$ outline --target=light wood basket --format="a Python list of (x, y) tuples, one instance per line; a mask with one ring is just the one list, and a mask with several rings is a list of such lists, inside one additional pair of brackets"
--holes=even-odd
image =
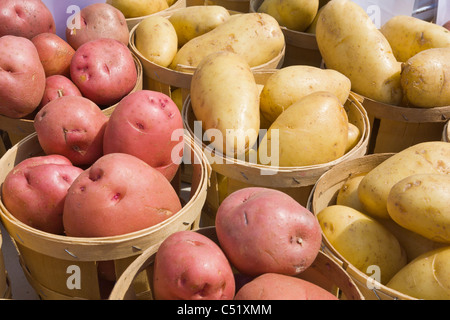
[[(310, 267), (299, 275), (298, 277), (316, 284), (344, 300), (364, 300), (364, 297), (354, 282), (341, 266), (320, 250), (319, 253)], [(157, 250), (147, 250), (133, 262), (128, 267), (116, 283), (109, 297), (110, 300), (136, 300), (137, 298), (133, 284), (133, 282), (136, 276), (145, 272), (150, 280), (153, 275), (153, 264)], [(198, 229), (196, 231), (206, 236), (220, 246), (216, 233), (215, 228), (210, 226)], [(153, 299), (153, 295), (148, 295), (147, 299)], [(235, 273), (238, 272), (233, 268)]]
[[(302, 32), (289, 29), (284, 26), (280, 26), (285, 36), (286, 46), (284, 61), (283, 66), (298, 65), (306, 65), (318, 67), (321, 67), (322, 63), (322, 57), (317, 43), (315, 34), (306, 32)], [(256, 12), (263, 2), (265, 0), (250, 0), (249, 12)]]
[[(180, 89), (182, 94), (182, 100), (184, 101), (189, 93), (192, 76), (196, 69), (195, 67), (187, 66), (183, 66), (181, 71), (171, 69), (152, 62), (143, 56), (135, 46), (135, 33), (139, 23), (130, 32), (129, 46), (132, 52), (138, 57), (142, 64), (144, 72), (144, 88), (147, 89), (162, 92), (172, 98), (172, 91), (176, 89)], [(275, 58), (259, 66), (253, 67), (252, 70), (256, 71), (268, 69), (276, 69), (282, 67), (285, 51), (285, 46), (282, 50)], [(164, 16), (168, 18), (174, 12), (170, 12)], [(235, 14), (237, 12), (230, 12), (231, 14)]]
[(249, 11), (249, 0), (186, 0), (186, 4), (187, 6), (210, 5), (216, 5), (221, 6), (229, 10), (244, 13), (248, 13)]
[[(323, 209), (329, 206), (336, 204), (336, 198), (339, 191), (342, 186), (350, 176), (367, 173), (381, 163), (393, 155), (395, 153), (380, 153), (369, 155), (356, 159), (340, 163), (325, 173), (319, 178), (312, 191), (309, 198), (307, 208), (316, 215)], [(369, 276), (355, 267), (350, 263), (334, 248), (322, 233), (323, 251), (331, 257), (344, 268), (357, 285), (367, 300), (417, 300), (414, 298), (387, 287), (377, 282), (376, 285), (370, 281)]]
[(449, 120), (444, 127), (442, 138), (442, 141), (449, 142), (450, 142), (450, 120)]
[[(3, 146), (0, 147), (0, 157), (9, 149), (23, 139), (29, 135), (35, 132), (34, 123), (34, 117), (37, 112), (31, 113), (31, 115), (21, 119), (15, 119), (0, 115), (0, 130), (1, 138)], [(130, 93), (137, 91), (142, 90), (143, 86), (143, 68), (141, 63), (134, 53), (132, 53), (134, 61), (136, 66), (137, 74), (137, 81), (134, 87)], [(103, 113), (109, 116), (117, 105), (118, 103), (114, 105), (109, 107), (102, 108)]]
[(9, 277), (5, 267), (3, 254), (1, 249), (2, 247), (2, 234), (0, 230), (0, 299), (10, 299), (11, 297), (11, 290)]
[[(19, 221), (8, 211), (2, 202), (0, 202), (0, 211), (2, 222), (16, 247), (25, 274), (37, 293), (43, 300), (60, 299), (100, 299), (104, 296), (102, 283), (97, 274), (97, 262), (114, 260), (116, 279), (128, 266), (135, 259), (146, 250), (157, 245), (170, 234), (177, 231), (198, 228), (203, 207), (205, 202), (210, 169), (202, 150), (193, 142), (189, 136), (185, 135), (185, 144), (184, 155), (190, 155), (189, 165), (193, 167), (192, 171), (190, 197), (179, 212), (166, 220), (152, 227), (131, 233), (117, 236), (93, 238), (84, 238), (50, 234), (30, 227)], [(0, 185), (10, 170), (21, 161), (30, 157), (43, 155), (43, 151), (38, 142), (36, 134), (32, 134), (11, 148), (0, 160)], [(68, 288), (67, 281), (70, 276), (67, 272), (69, 266), (75, 266), (79, 268), (79, 279), (82, 286), (78, 289)], [(140, 277), (137, 285), (144, 296), (148, 287), (148, 282)], [(179, 190), (177, 186), (178, 181), (171, 181), (175, 189)]]
[(177, 9), (186, 7), (186, 1), (188, 0), (178, 0), (174, 3), (168, 8), (159, 12), (144, 16), (131, 18), (126, 18), (127, 25), (129, 30), (131, 31), (135, 25), (136, 25), (146, 18), (150, 16), (157, 15), (164, 15), (168, 14)]
[[(369, 120), (365, 110), (356, 98), (351, 93), (345, 106), (350, 122), (356, 125), (361, 133), (360, 139), (353, 149), (340, 158), (324, 164), (296, 167), (278, 167), (251, 163), (238, 159), (234, 159), (215, 154), (215, 161), (209, 161), (212, 169), (210, 185), (205, 208), (204, 221), (205, 225), (214, 225), (215, 214), (222, 200), (230, 193), (244, 187), (254, 186), (274, 188), (289, 194), (301, 204), (306, 207), (309, 195), (315, 183), (322, 174), (337, 164), (347, 160), (364, 156), (367, 151), (370, 129)], [(207, 149), (207, 145), (200, 139), (204, 132), (196, 132), (194, 124), (196, 119), (191, 106), (190, 95), (183, 104), (182, 115), (185, 128), (195, 141), (200, 144), (210, 160), (211, 151)], [(253, 72), (257, 83), (263, 84), (276, 70)], [(224, 176), (227, 182), (223, 184)]]
[(385, 104), (373, 100), (359, 95), (359, 99), (368, 113), (372, 129), (368, 153), (396, 153), (416, 144), (429, 141), (438, 141), (442, 139), (443, 130), (450, 116), (450, 106), (427, 108), (403, 107)]

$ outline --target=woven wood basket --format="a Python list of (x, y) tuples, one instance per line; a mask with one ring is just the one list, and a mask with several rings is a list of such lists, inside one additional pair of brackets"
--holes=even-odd
[(442, 139), (442, 134), (446, 123), (450, 117), (450, 106), (427, 108), (412, 108), (395, 106), (382, 103), (373, 100), (366, 97), (358, 96), (361, 102), (368, 113), (372, 129), (368, 153), (396, 153), (416, 144), (428, 141), (438, 141)]
[[(289, 29), (287, 27), (281, 26), (281, 28), (284, 34), (286, 43), (286, 48), (283, 66), (298, 65), (308, 65), (318, 67), (322, 66), (322, 56), (319, 50), (315, 34), (306, 32), (301, 32)], [(250, 0), (249, 12), (257, 12), (258, 9), (265, 0)]]
[[(34, 123), (34, 119), (35, 113), (25, 118), (21, 119), (15, 119), (0, 115), (0, 132), (3, 146), (0, 146), (0, 157), (10, 148), (29, 135), (35, 132)], [(137, 74), (137, 81), (134, 88), (130, 93), (137, 91), (142, 90), (143, 86), (143, 68), (141, 63), (139, 59), (132, 53), (134, 61), (136, 66)], [(114, 109), (117, 104), (103, 109), (102, 110), (106, 115), (110, 115)]]
[(444, 127), (442, 138), (442, 141), (449, 142), (450, 142), (450, 124), (449, 126), (450, 121), (450, 120), (449, 120)]
[[(359, 289), (350, 277), (341, 266), (320, 250), (318, 255), (311, 267), (303, 272), (298, 277), (316, 284), (334, 294), (341, 299), (346, 300), (365, 300)], [(137, 298), (133, 284), (133, 280), (139, 275), (143, 273), (150, 279), (152, 279), (153, 271), (153, 264), (157, 249), (152, 251), (151, 249), (146, 251), (134, 261), (128, 267), (116, 283), (109, 297), (110, 300), (136, 300)], [(196, 231), (208, 237), (216, 243), (220, 245), (215, 231), (215, 227), (207, 227), (196, 230)], [(147, 299), (153, 299), (153, 295), (148, 295)]]
[[(138, 57), (142, 64), (144, 72), (144, 88), (147, 89), (162, 92), (172, 98), (172, 91), (176, 89), (180, 89), (182, 94), (182, 101), (184, 101), (189, 93), (191, 80), (194, 72), (196, 68), (187, 66), (183, 67), (182, 71), (177, 71), (157, 65), (146, 58), (138, 51), (135, 45), (135, 33), (139, 23), (130, 32), (129, 46), (132, 52)], [(281, 52), (274, 58), (266, 63), (251, 69), (255, 71), (269, 69), (275, 69), (281, 67), (284, 58), (285, 48), (283, 48)], [(170, 12), (164, 16), (169, 17), (173, 12)], [(236, 12), (231, 12), (229, 13), (233, 14)]]
[(133, 27), (146, 18), (153, 15), (164, 15), (168, 14), (177, 9), (186, 7), (186, 0), (178, 0), (175, 2), (168, 8), (159, 12), (153, 13), (154, 14), (139, 17), (131, 18), (126, 18), (127, 25), (130, 32), (133, 28)]
[[(360, 157), (366, 154), (369, 138), (370, 126), (368, 117), (364, 109), (357, 99), (351, 93), (345, 107), (350, 121), (358, 127), (361, 133), (361, 137), (356, 146), (342, 157), (334, 161), (325, 164), (297, 167), (277, 167), (250, 163), (239, 159), (224, 158), (220, 155), (215, 155), (215, 161), (210, 162), (212, 170), (210, 185), (206, 202), (204, 219), (205, 225), (214, 225), (215, 214), (222, 200), (229, 194), (235, 190), (250, 186), (255, 186), (275, 188), (288, 194), (305, 206), (312, 188), (320, 176), (335, 165), (346, 160)], [(189, 95), (183, 106), (182, 115), (185, 127), (188, 132), (203, 149), (206, 154), (211, 155), (211, 151), (206, 150), (207, 145), (201, 141), (202, 132), (197, 132), (194, 123), (196, 119), (192, 109)], [(263, 85), (268, 78), (276, 70), (254, 71), (256, 82)]]
[[(347, 179), (352, 175), (367, 173), (388, 158), (394, 153), (378, 153), (347, 161), (337, 165), (322, 175), (318, 180), (309, 198), (307, 208), (316, 215), (323, 209), (331, 205), (336, 204), (336, 198), (340, 189)], [(377, 286), (369, 281), (369, 276), (352, 265), (333, 247), (323, 234), (323, 250), (343, 267), (355, 282), (367, 300), (416, 300), (416, 299), (389, 288), (377, 282)]]
[[(201, 150), (189, 137), (185, 135), (185, 156), (190, 155), (189, 164), (193, 166), (192, 175), (190, 197), (178, 213), (155, 226), (125, 235), (95, 238), (81, 238), (50, 234), (30, 227), (17, 220), (0, 201), (0, 212), (2, 221), (17, 249), (24, 272), (31, 284), (42, 299), (101, 299), (104, 295), (105, 285), (97, 275), (97, 262), (114, 260), (116, 279), (132, 261), (148, 248), (157, 245), (166, 237), (175, 231), (191, 229), (199, 226), (202, 210), (205, 202), (209, 175), (207, 160)], [(16, 164), (27, 158), (44, 154), (38, 142), (36, 134), (32, 134), (11, 148), (0, 160), (0, 185), (4, 180), (7, 174)], [(68, 272), (69, 268), (78, 268), (80, 287), (74, 288), (67, 285), (70, 276)], [(148, 287), (148, 283), (139, 282), (140, 291), (144, 294)], [(172, 183), (177, 190), (178, 180)]]

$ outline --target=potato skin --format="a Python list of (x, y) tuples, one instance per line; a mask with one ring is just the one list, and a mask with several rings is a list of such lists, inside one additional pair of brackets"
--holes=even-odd
[(446, 300), (450, 299), (450, 247), (444, 247), (428, 252), (420, 256), (401, 269), (387, 284), (388, 287), (418, 299), (431, 300)]
[(407, 102), (413, 106), (426, 108), (446, 106), (450, 105), (450, 84), (448, 80), (450, 77), (450, 47), (446, 48), (434, 48), (425, 50), (418, 53), (409, 59), (403, 64), (401, 76), (401, 83)]
[(110, 106), (115, 104), (132, 91), (137, 81), (137, 72), (135, 63), (132, 55), (129, 49), (119, 41), (107, 38), (89, 41), (77, 49), (72, 59), (70, 70), (71, 79), (77, 86), (84, 96), (100, 106)]
[[(199, 65), (194, 73), (191, 82), (190, 92), (192, 108), (197, 120), (202, 122), (201, 124), (209, 140), (216, 135), (218, 130), (222, 137), (216, 137), (211, 144), (215, 149), (224, 154), (231, 156), (245, 154), (254, 144), (257, 140), (260, 128), (259, 107), (259, 91), (249, 65), (240, 55), (227, 51), (220, 51), (208, 55)], [(235, 136), (241, 139), (235, 144)]]
[[(183, 123), (180, 111), (174, 102), (166, 95), (160, 92), (145, 90), (141, 90), (132, 93), (121, 100), (110, 116), (103, 137), (103, 153), (106, 154), (119, 152), (131, 154), (139, 158), (162, 173), (171, 182), (179, 167), (183, 151)], [(178, 130), (181, 137), (172, 136)], [(180, 151), (176, 154), (177, 148), (181, 145)]]
[(128, 45), (129, 37), (129, 30), (124, 16), (122, 12), (108, 3), (94, 3), (85, 7), (80, 11), (81, 21), (81, 28), (72, 30), (69, 28), (66, 29), (66, 38), (68, 43), (76, 50), (82, 45), (90, 41), (102, 38), (114, 39), (122, 43), (126, 46)]
[(163, 67), (169, 66), (178, 50), (178, 40), (176, 31), (168, 19), (162, 16), (152, 15), (141, 21), (135, 31), (135, 42), (136, 48), (145, 58), (154, 63)]
[(256, 12), (266, 13), (274, 17), (280, 25), (292, 30), (303, 32), (313, 21), (319, 9), (319, 0), (300, 0), (288, 1), (268, 0), (264, 0)]
[(295, 200), (283, 192), (273, 189), (254, 187), (249, 187), (238, 190), (227, 196), (218, 208), (215, 222), (217, 235), (221, 247), (231, 263), (237, 270), (246, 275), (255, 276), (268, 272), (282, 273), (288, 275), (295, 275), (301, 273), (313, 263), (320, 249), (321, 239), (320, 227), (313, 214), (303, 207)]
[(405, 62), (414, 55), (424, 50), (432, 48), (439, 48), (450, 47), (450, 31), (442, 26), (411, 16), (401, 15), (397, 15), (388, 20), (380, 29), (380, 30), (389, 42), (393, 51), (394, 55), (398, 61)]
[(440, 174), (416, 174), (405, 178), (395, 184), (390, 191), (387, 200), (387, 209), (391, 218), (400, 225), (431, 240), (450, 244), (450, 175)]
[(118, 9), (124, 14), (125, 18), (133, 18), (145, 16), (160, 12), (168, 8), (170, 4), (165, 0), (142, 0), (138, 1), (134, 0), (133, 1), (127, 0), (106, 0), (106, 4), (107, 3), (111, 5)]
[(385, 284), (407, 263), (406, 253), (397, 240), (394, 235), (374, 219), (350, 207), (339, 205), (332, 205), (322, 210), (316, 215), (321, 227), (324, 235), (330, 243), (346, 260), (363, 273), (367, 272), (368, 267), (375, 265), (380, 268), (380, 283)]
[(207, 6), (201, 5), (189, 6), (173, 12), (168, 19), (172, 24), (176, 30), (178, 41), (178, 46), (181, 47), (190, 40), (198, 36), (205, 34), (227, 20), (230, 16), (229, 11), (224, 7), (216, 5), (209, 5)]
[(66, 234), (75, 237), (105, 237), (125, 234), (153, 226), (169, 218), (181, 209), (181, 204), (177, 194), (171, 184), (161, 173), (133, 155), (122, 153), (111, 153), (103, 156), (82, 173), (78, 177), (69, 188), (64, 205), (63, 222)]
[(180, 231), (170, 235), (163, 241), (156, 254), (154, 265), (153, 282), (153, 291), (156, 300), (229, 300), (234, 298), (235, 292), (235, 284), (233, 272), (229, 263), (225, 255), (218, 245), (205, 236), (196, 232), (188, 230), (189, 231)]
[(400, 82), (401, 63), (396, 60), (389, 43), (383, 35), (376, 27), (362, 7), (350, 0), (331, 0), (322, 10), (316, 26), (316, 37), (319, 49), (327, 68), (336, 70), (347, 76), (351, 81), (353, 91), (376, 101), (393, 105), (399, 105), (402, 101), (403, 94)]
[(196, 67), (204, 57), (214, 52), (221, 51), (231, 51), (243, 56), (249, 65), (253, 67), (261, 65), (271, 60), (279, 55), (284, 47), (285, 43), (283, 32), (275, 19), (267, 14), (261, 13), (244, 13), (240, 14), (232, 15), (229, 19), (212, 30), (191, 40), (180, 49), (169, 67), (176, 70), (178, 64), (186, 66)]
[(341, 73), (331, 69), (323, 69), (311, 66), (299, 65), (295, 65), (282, 68), (275, 71), (267, 80), (260, 95), (260, 105), (261, 111), (265, 118), (272, 123), (280, 114), (296, 101), (313, 92), (322, 91), (328, 91), (336, 95), (343, 105), (347, 100), (350, 92), (351, 86), (350, 80)]
[(34, 228), (42, 231), (60, 235), (64, 232), (62, 217), (65, 199), (69, 188), (72, 183), (83, 171), (82, 169), (72, 165), (71, 161), (62, 155), (48, 155), (29, 158), (22, 161), (18, 164), (8, 173), (2, 186), (2, 200), (9, 212), (21, 222)]
[[(258, 149), (259, 158), (261, 163), (266, 164), (264, 160), (264, 155), (273, 155), (271, 148), (272, 144), (271, 140), (273, 133), (278, 129), (279, 139), (279, 143), (274, 143), (279, 149), (279, 166), (283, 167), (300, 166), (305, 166), (326, 163), (335, 160), (344, 155), (347, 146), (348, 138), (348, 118), (345, 110), (335, 95), (329, 92), (323, 91), (317, 91), (306, 96), (294, 103), (279, 116), (272, 124), (267, 132), (262, 139)], [(271, 160), (271, 166), (275, 162)]]
[(422, 173), (433, 173), (450, 174), (450, 144), (438, 141), (420, 143), (403, 150), (389, 158), (369, 172), (360, 183), (358, 190), (358, 196), (364, 207), (366, 213), (374, 217), (389, 218), (389, 214), (387, 210), (387, 200), (390, 190), (395, 183), (413, 174)]
[(7, 35), (0, 38), (0, 114), (4, 115), (11, 118), (21, 118), (33, 112), (39, 105), (45, 89), (45, 71), (40, 61), (38, 53), (31, 40), (21, 37)]
[(34, 121), (34, 125), (40, 145), (46, 154), (57, 154), (64, 155), (76, 165), (90, 165), (103, 155), (103, 136), (108, 118), (99, 108), (96, 104), (86, 98), (79, 96), (64, 96), (47, 103), (36, 115)]
[(55, 22), (51, 12), (41, 0), (2, 0), (0, 3), (0, 37), (7, 35), (12, 35), (31, 39), (38, 34), (47, 32), (54, 33), (56, 32)]
[(308, 281), (299, 278), (273, 273), (266, 273), (259, 276), (242, 286), (236, 294), (235, 300), (338, 300), (338, 298), (322, 288)]

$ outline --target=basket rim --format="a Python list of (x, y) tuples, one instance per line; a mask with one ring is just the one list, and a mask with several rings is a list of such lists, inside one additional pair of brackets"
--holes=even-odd
[[(361, 162), (374, 161), (374, 163), (379, 163), (395, 155), (395, 153), (378, 153), (366, 155), (360, 158), (349, 160), (343, 163), (337, 165), (322, 175), (315, 184), (309, 196), (307, 204), (307, 209), (311, 211), (316, 217), (317, 213), (314, 207), (315, 201), (320, 194), (317, 190), (320, 185), (330, 177), (338, 178), (345, 175), (348, 177), (352, 174), (363, 173), (359, 166), (353, 166), (356, 164), (360, 164)], [(358, 279), (355, 279), (355, 275), (361, 279), (367, 280), (369, 276), (355, 267), (336, 250), (323, 233), (322, 234), (322, 240), (327, 253), (333, 258), (343, 265), (345, 270), (351, 275), (353, 280), (360, 283), (361, 286), (367, 286)], [(375, 295), (379, 297), (381, 293), (394, 299), (411, 300), (418, 300), (418, 299), (390, 288), (374, 280), (376, 287), (372, 289)], [(350, 173), (346, 173), (349, 167), (356, 168), (356, 171)], [(333, 175), (338, 171), (339, 175)], [(342, 180), (337, 181), (341, 182)]]
[[(30, 227), (17, 219), (8, 211), (0, 198), (0, 218), (16, 227), (31, 237), (35, 237), (47, 242), (66, 246), (65, 253), (49, 252), (48, 254), (57, 257), (61, 255), (67, 259), (81, 260), (81, 255), (72, 254), (80, 245), (82, 248), (106, 245), (117, 245), (130, 243), (136, 240), (143, 239), (147, 236), (152, 234), (156, 231), (160, 230), (177, 222), (196, 205), (197, 201), (202, 202), (206, 197), (206, 190), (209, 179), (209, 172), (206, 163), (207, 160), (200, 148), (194, 144), (189, 136), (185, 135), (185, 143), (191, 150), (199, 163), (203, 168), (197, 189), (191, 196), (191, 199), (174, 215), (156, 225), (144, 229), (121, 235), (104, 237), (75, 237), (53, 234)], [(25, 143), (31, 143), (37, 140), (37, 133), (32, 133), (6, 152), (2, 158), (5, 158)], [(137, 254), (143, 250), (142, 248), (130, 249)], [(20, 235), (11, 234), (12, 237), (20, 241)], [(107, 256), (104, 260), (109, 260)]]
[[(131, 51), (140, 59), (145, 72), (146, 67), (145, 64), (149, 66), (152, 72), (148, 72), (147, 76), (166, 84), (181, 88), (190, 88), (190, 84), (193, 74), (197, 68), (196, 67), (179, 65), (178, 66), (182, 68), (182, 71), (173, 69), (159, 65), (149, 60), (140, 53), (135, 44), (135, 34), (137, 29), (141, 22), (139, 22), (130, 30), (129, 39), (129, 46)], [(253, 71), (263, 70), (277, 62), (278, 67), (282, 65), (286, 49), (286, 43), (285, 41), (283, 47), (278, 55), (263, 64), (249, 68)], [(174, 12), (172, 11), (162, 16), (169, 17)], [(241, 15), (246, 13), (237, 13)], [(182, 7), (177, 9), (183, 9)], [(160, 73), (157, 71), (163, 71)]]

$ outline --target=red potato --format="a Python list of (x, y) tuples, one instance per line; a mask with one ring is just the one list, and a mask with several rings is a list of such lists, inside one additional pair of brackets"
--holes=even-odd
[(94, 3), (83, 8), (80, 12), (80, 16), (81, 24), (79, 29), (66, 29), (66, 38), (68, 43), (76, 50), (82, 45), (90, 41), (105, 38), (114, 39), (128, 46), (129, 36), (129, 29), (125, 17), (121, 11), (109, 4), (105, 3)]
[(65, 156), (72, 161), (73, 165), (90, 165), (103, 155), (103, 136), (108, 118), (99, 108), (95, 103), (83, 97), (77, 96), (64, 96), (47, 103), (36, 115), (34, 121), (34, 125), (40, 145), (46, 154), (60, 154)]
[(104, 237), (125, 234), (153, 226), (171, 217), (181, 209), (181, 204), (177, 194), (168, 180), (158, 171), (136, 157), (122, 153), (116, 153), (103, 156), (87, 169), (72, 183), (66, 198), (63, 215), (63, 222), (67, 236), (82, 237)]
[(157, 252), (155, 257), (153, 279), (153, 291), (155, 299), (160, 300), (228, 300), (233, 299), (235, 292), (235, 285), (234, 276), (230, 265), (226, 257), (218, 245), (205, 236), (193, 231), (179, 231), (168, 236), (162, 243)]
[(338, 298), (324, 289), (310, 282), (294, 277), (281, 274), (271, 273), (267, 273), (259, 276), (244, 285), (235, 295), (235, 300), (338, 300)]
[(280, 191), (272, 189), (255, 187), (250, 187), (236, 191), (225, 198), (218, 209), (215, 222), (217, 235), (222, 249), (230, 261), (241, 273), (252, 276), (256, 276), (265, 273), (272, 272), (290, 275), (299, 274), (311, 265), (315, 259), (319, 251), (321, 243), (321, 227), (313, 214), (288, 195)]
[(127, 46), (113, 39), (97, 39), (89, 42), (81, 46), (75, 53), (72, 60), (70, 70), (71, 79), (80, 90), (84, 96), (101, 106), (113, 105), (118, 102), (126, 95), (132, 91), (137, 81), (137, 72), (133, 57)]
[(38, 34), (46, 32), (55, 33), (56, 31), (55, 22), (51, 12), (41, 0), (0, 0), (0, 36), (9, 35), (14, 35), (31, 39)]
[(40, 33), (31, 39), (37, 50), (42, 64), (44, 68), (47, 77), (54, 75), (63, 75), (69, 78), (70, 74), (70, 64), (75, 51), (67, 42), (54, 33)]
[(45, 155), (47, 156), (34, 157), (24, 160), (15, 166), (8, 174), (2, 186), (2, 200), (8, 211), (20, 221), (34, 228), (47, 232), (55, 234), (63, 234), (63, 223), (62, 218), (64, 203), (69, 187), (82, 171), (82, 169), (72, 165), (69, 159), (59, 155)]
[[(109, 120), (104, 134), (103, 149), (104, 154), (119, 152), (131, 154), (139, 158), (160, 171), (170, 182), (176, 173), (181, 162), (183, 148), (179, 148), (178, 154), (177, 151), (179, 145), (183, 146), (183, 123), (180, 111), (175, 103), (166, 95), (162, 93), (148, 90), (142, 90), (130, 94), (121, 100), (112, 113)], [(181, 134), (173, 138), (172, 135), (177, 129)]]
[(0, 37), (0, 114), (12, 118), (21, 118), (33, 112), (39, 105), (45, 89), (45, 72), (39, 58), (38, 52), (31, 41), (23, 37), (9, 36)]
[(39, 110), (45, 105), (51, 101), (63, 96), (83, 96), (79, 90), (73, 82), (68, 78), (62, 75), (54, 75), (46, 78), (46, 85), (44, 93), (39, 108)]

